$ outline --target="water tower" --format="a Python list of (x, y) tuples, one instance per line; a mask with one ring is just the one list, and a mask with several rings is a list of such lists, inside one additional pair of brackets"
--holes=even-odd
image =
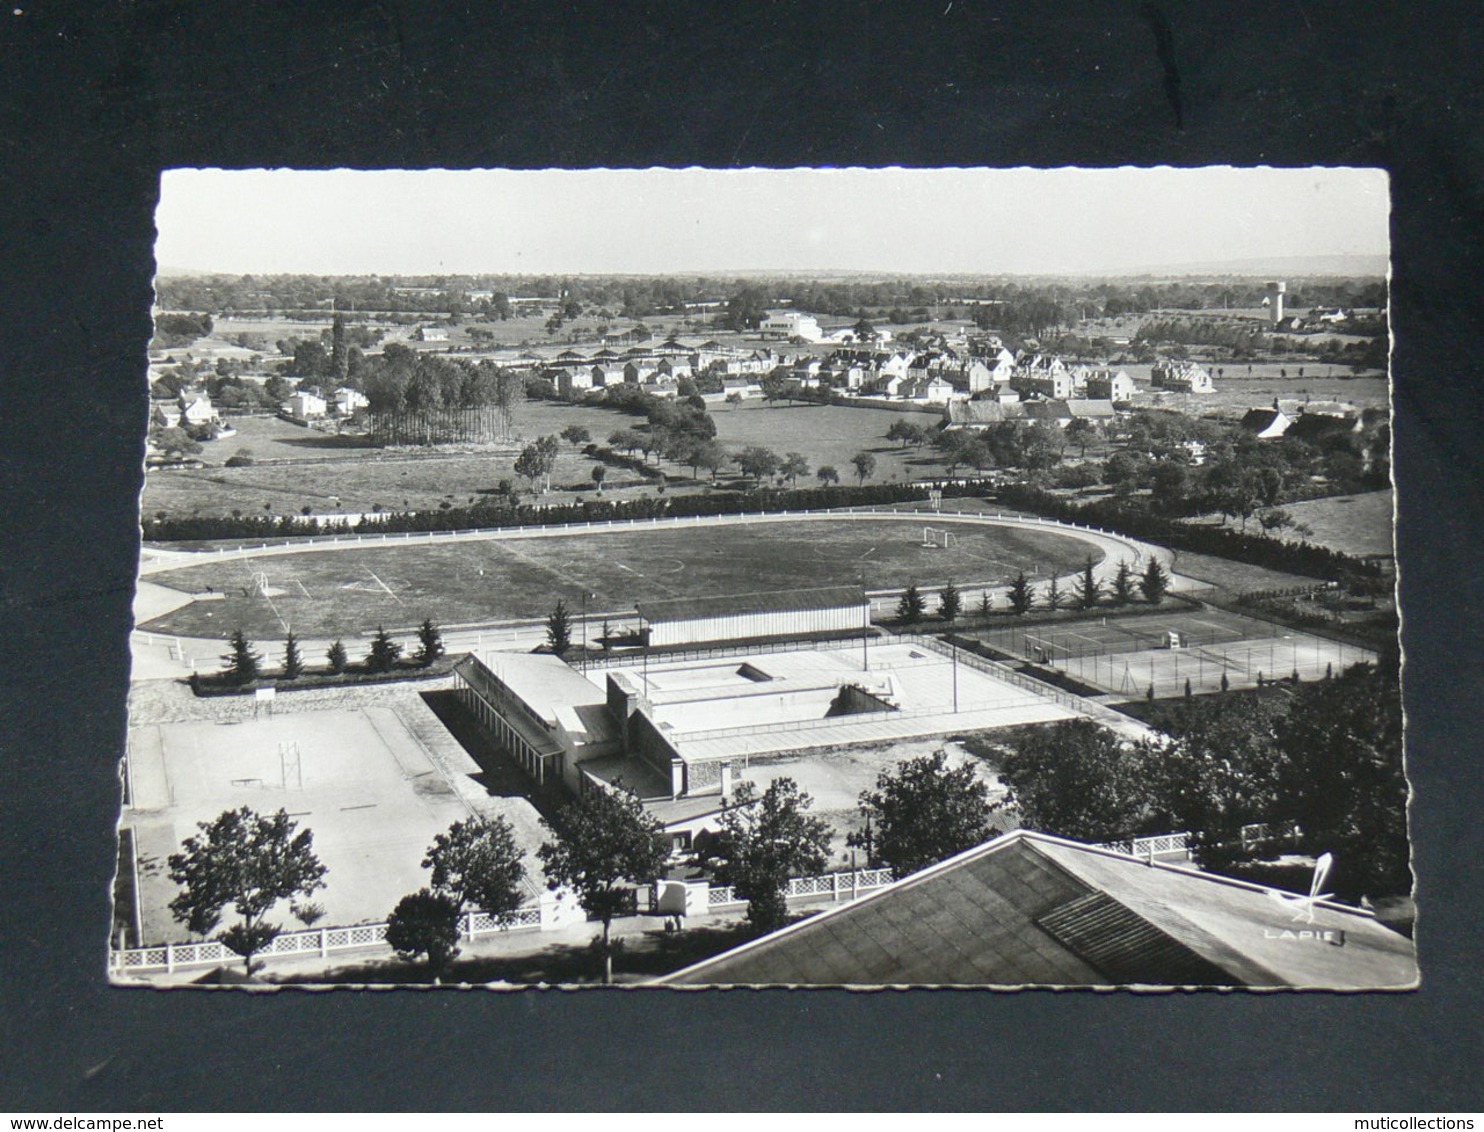
[(1282, 281), (1266, 283), (1266, 298), (1269, 308), (1270, 324), (1275, 327), (1284, 319), (1283, 306), (1286, 283)]

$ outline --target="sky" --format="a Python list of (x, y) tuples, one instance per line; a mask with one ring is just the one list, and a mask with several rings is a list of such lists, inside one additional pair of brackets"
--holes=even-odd
[(165, 171), (157, 215), (156, 261), (164, 269), (241, 274), (633, 274), (768, 271), (855, 271), (898, 274), (1120, 274), (1179, 264), (1333, 255), (1388, 255), (1387, 175), (1376, 169), (1169, 168), (1107, 169), (496, 170), (330, 171), (188, 169)]

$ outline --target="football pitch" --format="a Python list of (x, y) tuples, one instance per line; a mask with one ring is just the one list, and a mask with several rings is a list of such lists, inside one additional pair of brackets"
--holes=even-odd
[(643, 600), (854, 584), (885, 590), (916, 581), (926, 586), (1001, 584), (1021, 570), (1033, 577), (1069, 574), (1087, 562), (1090, 544), (1068, 534), (1031, 528), (954, 525), (949, 546), (924, 544), (925, 517), (910, 519), (787, 521), (653, 529), (608, 528), (540, 537), (509, 537), (407, 546), (384, 544), (247, 559), (227, 559), (150, 575), (150, 581), (196, 596), (198, 600), (147, 623), (148, 630), (189, 636), (226, 637), (240, 627), (254, 640), (282, 639), (290, 628), (300, 637), (349, 636), (378, 627), (407, 628), (430, 617), (444, 627), (546, 616), (560, 598), (574, 613), (585, 599), (590, 614), (626, 613)]

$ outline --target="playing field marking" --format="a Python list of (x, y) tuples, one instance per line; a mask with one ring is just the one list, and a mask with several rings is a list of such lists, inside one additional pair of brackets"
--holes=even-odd
[(367, 573), (387, 595), (392, 597), (401, 607), (406, 605), (387, 584), (373, 571), (368, 568)]

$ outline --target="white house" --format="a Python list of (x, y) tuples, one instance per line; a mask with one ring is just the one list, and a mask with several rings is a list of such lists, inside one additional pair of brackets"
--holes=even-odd
[(334, 402), (336, 411), (339, 415), (348, 417), (353, 415), (356, 411), (369, 405), (369, 400), (364, 394), (357, 390), (349, 388), (340, 388), (334, 395)]
[(1151, 383), (1155, 388), (1171, 391), (1200, 394), (1214, 392), (1214, 386), (1209, 372), (1195, 363), (1176, 361), (1164, 361), (1151, 366)]
[(301, 390), (291, 395), (283, 404), (282, 408), (295, 420), (305, 421), (324, 417), (329, 409), (325, 399), (313, 393)]
[(822, 341), (824, 337), (816, 319), (812, 316), (792, 311), (771, 314), (761, 323), (760, 330), (763, 334), (774, 335), (787, 339), (800, 338), (812, 342)]
[(418, 335), (419, 340), (426, 342), (440, 341), (447, 341), (449, 337), (448, 329), (440, 327), (424, 326), (419, 328)]

